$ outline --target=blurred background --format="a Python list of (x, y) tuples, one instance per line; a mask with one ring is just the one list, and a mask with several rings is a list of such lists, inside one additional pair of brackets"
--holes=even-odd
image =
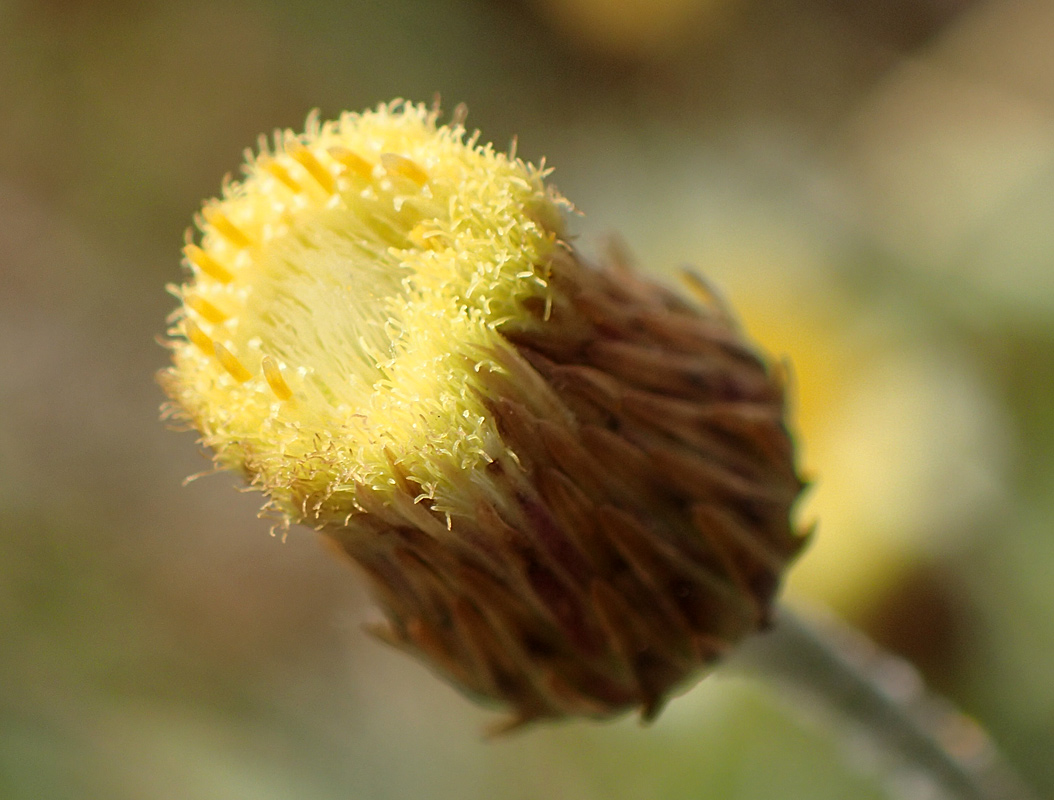
[(468, 126), (503, 148), (518, 133), (520, 155), (556, 165), (552, 180), (585, 213), (573, 222), (581, 248), (599, 254), (617, 231), (645, 269), (666, 278), (690, 263), (722, 287), (753, 336), (771, 353), (791, 360), (804, 465), (814, 482), (801, 517), (820, 520), (816, 540), (790, 575), (789, 603), (827, 606), (918, 666), (929, 684), (986, 727), (1018, 770), (1043, 793), (1054, 794), (1054, 137), (1054, 5), (1044, 0), (514, 0), (260, 1), (0, 0), (0, 796), (7, 798), (458, 798), (883, 798), (890, 790), (873, 758), (771, 688), (720, 671), (678, 699), (650, 729), (634, 721), (546, 726), (487, 743), (479, 730), (495, 718), (360, 630), (375, 615), (355, 573), (326, 555), (312, 533), (294, 529), (283, 542), (255, 514), (261, 500), (224, 475), (181, 483), (208, 466), (190, 435), (165, 430), (153, 375), (167, 360), (156, 339), (175, 303), (163, 287), (179, 280), (183, 230), (261, 132), (300, 125), (313, 107), (327, 117), (397, 97), (469, 105)]

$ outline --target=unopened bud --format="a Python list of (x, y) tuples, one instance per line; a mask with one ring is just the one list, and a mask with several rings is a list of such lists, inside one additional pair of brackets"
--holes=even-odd
[(751, 348), (720, 303), (704, 294), (696, 304), (634, 274), (616, 259), (599, 266), (587, 264), (564, 238), (562, 198), (544, 184), (545, 171), (480, 145), (459, 126), (440, 126), (433, 110), (398, 102), (276, 137), (275, 149), (250, 159), (244, 179), (204, 206), (198, 240), (185, 248), (190, 276), (170, 336), (174, 365), (160, 375), (175, 414), (197, 427), (219, 466), (239, 470), (287, 520), (316, 527), (362, 567), (387, 618), (379, 636), (422, 659), (460, 688), (510, 708), (512, 725), (542, 718), (613, 715), (634, 707), (650, 719), (668, 698), (743, 637), (765, 625), (784, 569), (805, 543), (789, 519), (802, 487), (784, 417), (782, 375)]

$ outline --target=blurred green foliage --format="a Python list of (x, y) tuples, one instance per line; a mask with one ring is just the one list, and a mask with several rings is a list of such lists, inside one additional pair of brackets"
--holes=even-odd
[(717, 675), (676, 701), (651, 730), (627, 722), (542, 728), (488, 744), (477, 733), (490, 716), (359, 630), (371, 613), (356, 576), (328, 557), (305, 530), (270, 539), (255, 496), (238, 494), (226, 476), (180, 482), (206, 466), (189, 436), (173, 436), (156, 419), (161, 395), (151, 379), (166, 357), (154, 341), (174, 303), (162, 287), (178, 279), (183, 229), (261, 131), (300, 126), (311, 107), (328, 116), (398, 97), (469, 104), (469, 122), (501, 146), (518, 133), (520, 154), (556, 164), (555, 182), (587, 215), (574, 223), (588, 251), (619, 230), (644, 267), (664, 274), (691, 262), (726, 290), (751, 332), (793, 363), (806, 465), (818, 481), (804, 516), (820, 518), (818, 540), (793, 579), (793, 597), (826, 602), (923, 667), (928, 679), (989, 729), (1015, 765), (1041, 790), (1054, 793), (1054, 535), (1054, 49), (1054, 11), (1041, 0), (994, 3), (926, 0), (670, 3), (671, 23), (642, 42), (591, 35), (590, 13), (618, 14), (618, 6), (579, 2), (571, 17), (553, 0), (151, 3), (7, 0), (0, 10), (0, 796), (14, 798), (409, 797), (797, 798), (885, 797), (868, 754), (767, 688)]

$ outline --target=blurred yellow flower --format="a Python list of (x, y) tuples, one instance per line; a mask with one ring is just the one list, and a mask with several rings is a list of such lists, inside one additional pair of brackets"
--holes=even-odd
[(999, 503), (1009, 438), (997, 406), (961, 355), (914, 332), (893, 311), (855, 309), (822, 281), (809, 281), (808, 290), (781, 295), (773, 280), (767, 286), (753, 280), (738, 306), (751, 330), (768, 351), (792, 358), (793, 424), (802, 441), (803, 470), (812, 484), (802, 511), (806, 520), (818, 520), (818, 530), (808, 554), (789, 577), (789, 594), (826, 603), (850, 618), (865, 614), (918, 562), (961, 544), (963, 535), (972, 532), (972, 519)]
[(535, 0), (542, 13), (574, 40), (575, 45), (616, 57), (651, 57), (674, 48), (692, 31), (703, 31), (719, 23), (737, 4), (735, 0), (600, 0)]

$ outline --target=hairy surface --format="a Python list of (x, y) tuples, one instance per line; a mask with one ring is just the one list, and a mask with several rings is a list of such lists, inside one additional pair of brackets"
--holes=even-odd
[(185, 252), (191, 279), (175, 291), (182, 301), (170, 331), (174, 365), (161, 378), (180, 415), (197, 427), (221, 466), (241, 468), (291, 520), (325, 524), (354, 512), (357, 485), (383, 494), (395, 485), (395, 464), (414, 478), (422, 493), (442, 506), (451, 504), (450, 484), (458, 472), (489, 462), (502, 449), (480, 401), (479, 370), (498, 367), (487, 353), (509, 347), (496, 332), (508, 318), (520, 315), (524, 299), (545, 296), (551, 255), (561, 231), (560, 199), (543, 186), (544, 171), (480, 145), (459, 126), (444, 127), (426, 107), (398, 102), (322, 124), (310, 119), (305, 134), (278, 133), (273, 149), (261, 142), (258, 154), (248, 153), (244, 181), (226, 183), (222, 198), (206, 202), (198, 221), (200, 243), (188, 242)]

